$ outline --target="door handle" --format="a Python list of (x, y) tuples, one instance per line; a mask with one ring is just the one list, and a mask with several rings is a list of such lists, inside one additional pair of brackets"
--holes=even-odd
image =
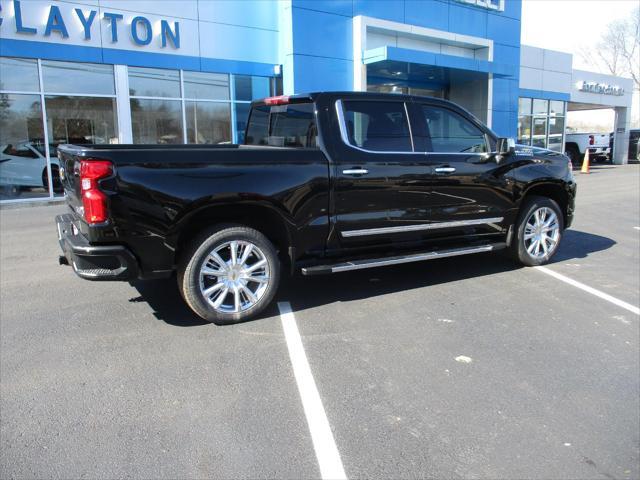
[(439, 167), (435, 168), (435, 170), (436, 173), (454, 173), (456, 170), (456, 168), (452, 167)]
[(346, 169), (341, 172), (345, 175), (365, 175), (369, 173), (370, 172), (366, 169), (362, 168), (354, 168), (350, 169)]

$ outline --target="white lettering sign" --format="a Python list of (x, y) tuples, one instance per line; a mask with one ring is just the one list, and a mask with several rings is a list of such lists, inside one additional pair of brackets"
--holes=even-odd
[(580, 81), (576, 84), (579, 91), (598, 94), (618, 96), (623, 96), (625, 92), (623, 88), (619, 86), (595, 82)]

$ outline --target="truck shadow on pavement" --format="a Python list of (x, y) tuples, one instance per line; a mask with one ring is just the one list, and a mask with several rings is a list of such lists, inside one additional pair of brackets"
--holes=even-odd
[[(346, 302), (473, 278), (478, 278), (513, 271), (522, 267), (502, 253), (489, 253), (407, 264), (390, 267), (311, 277), (297, 275), (293, 277), (283, 276), (280, 288), (276, 296), (276, 301), (290, 301), (294, 309), (298, 311), (338, 302)], [(151, 308), (155, 317), (173, 326), (188, 327), (209, 325), (187, 307), (178, 291), (175, 277), (163, 280), (145, 281), (135, 281), (130, 284), (140, 293), (139, 297), (131, 298), (129, 302), (146, 302)], [(580, 231), (568, 230), (564, 235), (560, 249), (551, 264), (574, 259), (585, 258), (594, 253), (611, 248), (616, 242), (609, 238)], [(279, 315), (275, 302), (252, 322)], [(465, 301), (460, 296), (459, 301)]]

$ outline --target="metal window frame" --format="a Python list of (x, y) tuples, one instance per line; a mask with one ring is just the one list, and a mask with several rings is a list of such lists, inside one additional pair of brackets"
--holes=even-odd
[(52, 175), (50, 151), (49, 147), (48, 122), (45, 104), (45, 97), (43, 81), (42, 66), (41, 59), (37, 59), (38, 72), (40, 92), (41, 109), (42, 115), (44, 145), (45, 143), (46, 165), (48, 178), (49, 200), (54, 198)]

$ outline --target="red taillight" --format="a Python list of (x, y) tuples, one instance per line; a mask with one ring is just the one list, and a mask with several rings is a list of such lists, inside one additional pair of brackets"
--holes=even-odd
[(591, 135), (589, 137), (589, 145), (594, 145), (595, 141), (594, 137), (595, 136)]
[(107, 197), (103, 192), (99, 190), (98, 181), (113, 174), (113, 167), (111, 162), (102, 160), (82, 160), (80, 167), (80, 177), (85, 220), (91, 224), (104, 222), (108, 219), (107, 204)]
[(265, 105), (271, 106), (276, 105), (281, 105), (288, 104), (289, 102), (289, 96), (281, 95), (282, 96), (277, 96), (265, 98), (264, 101)]

